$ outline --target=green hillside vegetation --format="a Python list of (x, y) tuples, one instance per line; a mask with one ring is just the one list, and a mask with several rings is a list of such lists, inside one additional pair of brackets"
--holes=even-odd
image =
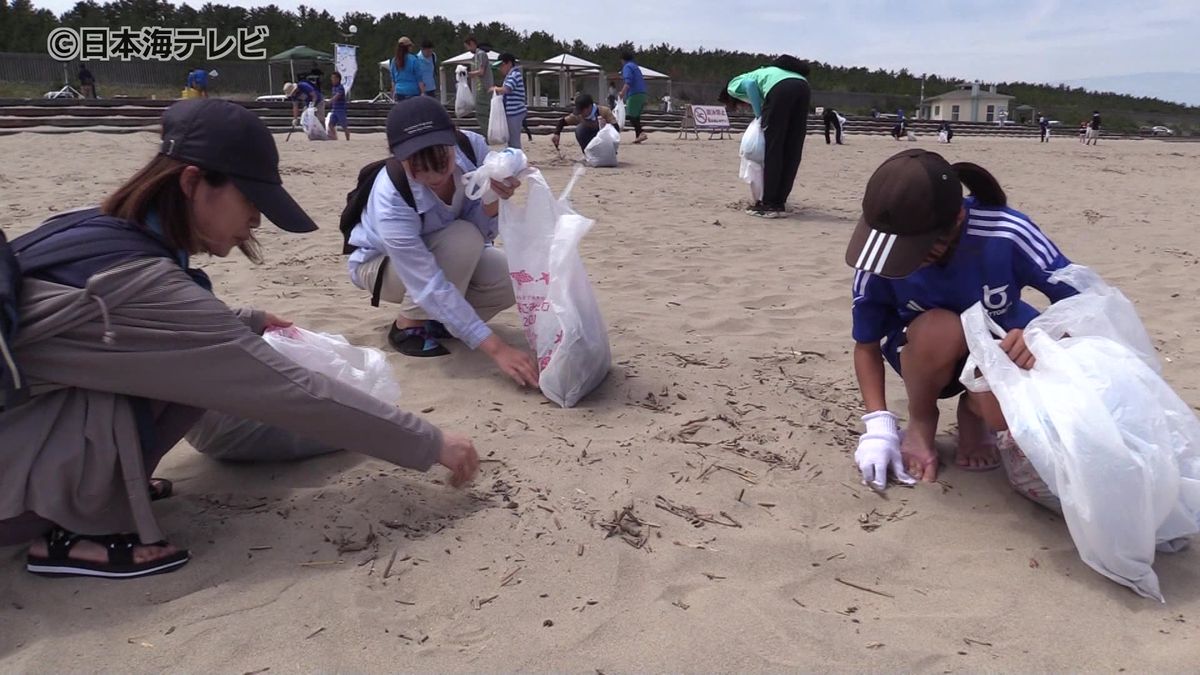
[[(88, 0), (59, 16), (49, 10), (36, 8), (29, 0), (0, 0), (0, 52), (45, 52), (47, 34), (57, 26), (215, 27), (223, 35), (235, 33), (238, 27), (264, 25), (269, 28), (268, 55), (302, 44), (324, 49), (334, 41), (341, 41), (350, 24), (359, 29), (352, 41), (360, 47), (360, 62), (389, 58), (398, 37), (408, 36), (418, 43), (429, 38), (443, 57), (462, 52), (462, 37), (472, 33), (495, 50), (510, 51), (527, 60), (539, 60), (565, 52), (603, 64), (607, 71), (617, 71), (620, 51), (633, 48), (643, 64), (669, 74), (676, 82), (674, 93), (679, 100), (711, 100), (721, 84), (731, 76), (769, 61), (774, 55), (702, 49), (687, 51), (665, 44), (636, 47), (628, 43), (588, 45), (579, 40), (567, 42), (542, 31), (524, 32), (498, 22), (472, 25), (439, 17), (412, 16), (392, 12), (379, 17), (364, 13), (349, 13), (340, 18), (302, 5), (295, 13), (270, 4), (252, 9), (208, 3), (199, 8), (151, 0), (117, 0), (103, 4)], [(1070, 126), (1089, 116), (1094, 108), (1105, 112), (1106, 128), (1130, 130), (1153, 124), (1200, 130), (1200, 107), (1179, 105), (1157, 99), (1024, 82), (999, 82), (998, 91), (1018, 97), (1016, 104), (1029, 104)], [(914, 106), (921, 90), (921, 76), (905, 69), (893, 70), (843, 67), (814, 61), (811, 81), (820, 105), (819, 91), (876, 94), (881, 109), (898, 101)], [(929, 97), (952, 89), (961, 80), (947, 75), (928, 75), (924, 90)], [(870, 104), (856, 110), (843, 108), (845, 112), (867, 113)], [(795, 56), (806, 57), (799, 49)]]

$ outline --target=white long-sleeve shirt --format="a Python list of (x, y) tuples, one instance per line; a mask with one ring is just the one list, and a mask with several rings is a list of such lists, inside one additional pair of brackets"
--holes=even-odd
[[(410, 178), (409, 182), (416, 206), (415, 210), (406, 203), (384, 169), (380, 171), (374, 183), (360, 222), (351, 233), (349, 244), (358, 247), (348, 260), (351, 281), (360, 288), (367, 289), (358, 273), (360, 265), (383, 255), (389, 256), (389, 263), (404, 284), (410, 298), (473, 350), (493, 333), (455, 286), (446, 277), (422, 237), (443, 229), (456, 220), (469, 221), (478, 227), (487, 245), (491, 245), (497, 233), (497, 218), (485, 215), (480, 201), (466, 198), (461, 176), (477, 168), (460, 148), (456, 147), (456, 193), (450, 204), (446, 204), (430, 189)], [(484, 138), (472, 132), (465, 132), (481, 164), (490, 150)]]

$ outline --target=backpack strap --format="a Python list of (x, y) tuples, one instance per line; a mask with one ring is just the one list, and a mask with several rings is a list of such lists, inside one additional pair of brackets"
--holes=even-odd
[(458, 146), (477, 169), (479, 165), (479, 162), (476, 153), (469, 137), (462, 131), (456, 128), (455, 132), (457, 139)]
[[(402, 163), (393, 157), (385, 160), (384, 167), (392, 183), (406, 204), (417, 212), (415, 197)], [(376, 274), (371, 296), (371, 307), (379, 307), (381, 298), (382, 287), (386, 272), (391, 260), (385, 255)], [(460, 130), (455, 129), (457, 144), (473, 165), (478, 166), (477, 155), (469, 137)], [(424, 214), (418, 213), (419, 218), (424, 222)]]

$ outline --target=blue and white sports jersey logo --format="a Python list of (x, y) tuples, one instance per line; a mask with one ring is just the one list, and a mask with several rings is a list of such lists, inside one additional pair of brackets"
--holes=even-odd
[(1010, 305), (1008, 291), (1009, 286), (1007, 284), (994, 289), (985, 284), (982, 288), (983, 296), (982, 302), (987, 310), (992, 314), (1004, 312)]

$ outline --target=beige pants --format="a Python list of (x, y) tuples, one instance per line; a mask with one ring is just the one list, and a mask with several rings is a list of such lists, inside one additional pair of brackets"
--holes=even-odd
[[(443, 230), (424, 236), (424, 241), (448, 280), (455, 286), (484, 322), (488, 320), (516, 303), (505, 254), (497, 248), (486, 246), (482, 235), (475, 224), (461, 220), (453, 222)], [(410, 298), (403, 283), (390, 263), (382, 284), (380, 296), (383, 301), (401, 305), (399, 313), (401, 317), (412, 320), (443, 320), (439, 317), (432, 317)], [(373, 289), (385, 256), (381, 256), (361, 264), (358, 271), (359, 279), (368, 291)]]

